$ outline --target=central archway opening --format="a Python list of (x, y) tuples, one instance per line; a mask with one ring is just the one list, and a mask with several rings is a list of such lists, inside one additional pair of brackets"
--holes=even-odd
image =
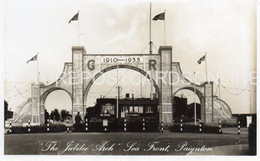
[(95, 105), (96, 103), (96, 99), (99, 98), (116, 98), (118, 95), (120, 99), (128, 97), (131, 98), (134, 96), (134, 98), (149, 98), (151, 97), (151, 93), (154, 93), (154, 96), (156, 90), (149, 79), (145, 76), (136, 71), (130, 69), (126, 69), (121, 68), (117, 70), (117, 69), (109, 71), (105, 73), (95, 80), (95, 81), (91, 87), (87, 95), (87, 98), (85, 98), (85, 103), (86, 107), (90, 107)]
[[(98, 124), (106, 119), (111, 131), (143, 131), (144, 128), (147, 131), (156, 131), (158, 126), (159, 118), (159, 88), (149, 76), (143, 71), (135, 67), (120, 66), (119, 68), (110, 68), (109, 70), (105, 69), (102, 75), (99, 76), (92, 82), (87, 86), (85, 96), (86, 114), (84, 119), (91, 121), (89, 125), (96, 124), (91, 127), (97, 128)], [(142, 127), (144, 123), (147, 127)], [(127, 123), (127, 127), (123, 127), (126, 125)]]

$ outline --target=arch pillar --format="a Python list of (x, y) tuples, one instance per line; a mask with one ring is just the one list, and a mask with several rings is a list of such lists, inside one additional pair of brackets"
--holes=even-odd
[(84, 88), (85, 84), (84, 77), (85, 72), (84, 67), (84, 54), (86, 53), (84, 47), (82, 46), (75, 46), (77, 47), (72, 47), (72, 76), (71, 80), (72, 86), (72, 116), (73, 124), (75, 121), (75, 117), (79, 111), (79, 113), (83, 119), (84, 117), (85, 110), (84, 99)]
[(159, 80), (159, 85), (161, 90), (160, 97), (160, 116), (159, 120), (164, 122), (165, 125), (169, 125), (172, 124), (173, 117), (172, 112), (172, 78), (171, 74), (172, 68), (172, 47), (170, 46), (162, 46), (159, 48), (160, 60), (160, 68), (159, 77), (157, 73), (157, 80)]
[(213, 82), (206, 82), (204, 85), (204, 96), (205, 112), (204, 110), (205, 114), (205, 123), (213, 123), (214, 120), (213, 119), (214, 114), (212, 113), (214, 112), (213, 109)]
[(42, 99), (44, 98), (40, 97), (40, 107), (41, 111), (40, 116), (40, 123), (43, 124), (44, 124), (45, 120), (45, 104), (46, 98)]
[(31, 83), (31, 94), (32, 98), (31, 107), (32, 108), (31, 113), (31, 125), (40, 125), (41, 123), (41, 116), (40, 99), (40, 85), (38, 84), (33, 83), (32, 85)]

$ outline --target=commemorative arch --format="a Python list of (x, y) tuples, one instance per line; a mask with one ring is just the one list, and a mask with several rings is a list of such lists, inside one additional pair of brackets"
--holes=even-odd
[(44, 85), (43, 83), (37, 84), (32, 84), (32, 92), (31, 105), (29, 115), (31, 114), (31, 123), (36, 125), (40, 124), (44, 124), (44, 114), (46, 97), (52, 92), (56, 90), (64, 90), (69, 94), (72, 101), (72, 111), (73, 123), (75, 116), (79, 112), (83, 119), (86, 107), (87, 97), (90, 87), (99, 76), (108, 71), (120, 68), (126, 68), (137, 71), (147, 77), (155, 88), (155, 92), (159, 97), (159, 120), (164, 122), (167, 125), (171, 125), (173, 120), (173, 97), (180, 89), (188, 89), (194, 91), (200, 99), (201, 105), (201, 120), (205, 123), (213, 123), (223, 119), (231, 119), (232, 114), (230, 109), (226, 103), (213, 95), (213, 82), (206, 82), (198, 85), (191, 82), (183, 76), (179, 62), (173, 62), (172, 53), (172, 46), (160, 46), (158, 54), (87, 54), (83, 46), (72, 47), (72, 62), (65, 63), (63, 72), (58, 80), (49, 85)]

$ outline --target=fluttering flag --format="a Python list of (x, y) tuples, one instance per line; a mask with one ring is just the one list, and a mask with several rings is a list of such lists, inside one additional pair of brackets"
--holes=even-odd
[(29, 63), (31, 61), (36, 61), (38, 56), (38, 53), (29, 60), (26, 62)]
[(159, 20), (165, 20), (165, 12), (161, 13), (155, 16), (152, 20), (156, 21)]
[(72, 21), (74, 21), (78, 20), (79, 14), (79, 12), (73, 16), (70, 20), (69, 23)]
[(201, 64), (202, 61), (205, 61), (206, 57), (206, 55), (204, 55), (204, 56), (200, 58), (197, 62), (199, 63), (197, 64)]

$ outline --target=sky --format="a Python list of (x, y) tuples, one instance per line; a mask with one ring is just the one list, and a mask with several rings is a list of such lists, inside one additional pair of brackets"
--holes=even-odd
[[(149, 41), (149, 1), (140, 2), (132, 1), (115, 1), (111, 2), (79, 0), (75, 1), (63, 0), (56, 1), (22, 0), (4, 1), (4, 64), (4, 99), (7, 100), (12, 110), (15, 110), (18, 105), (30, 97), (30, 83), (35, 82), (36, 70), (36, 62), (25, 63), (38, 52), (40, 80), (46, 84), (54, 82), (62, 73), (64, 62), (71, 62), (71, 47), (77, 45), (77, 35), (78, 23), (74, 21), (70, 23), (67, 22), (79, 11), (79, 21), (80, 45), (85, 47), (87, 54), (103, 54), (118, 53), (122, 54), (133, 53), (137, 54), (150, 52), (146, 47)], [(183, 1), (176, 1), (169, 2), (152, 2), (152, 17), (166, 10), (165, 26), (166, 30), (166, 45), (172, 46), (173, 62), (180, 62), (182, 72), (205, 72), (205, 64), (198, 65), (197, 60), (207, 52), (208, 72), (211, 80), (217, 84), (219, 76), (227, 91), (223, 88), (220, 89), (220, 98), (228, 103), (233, 113), (246, 113), (255, 112), (256, 85), (247, 86), (250, 80), (250, 73), (256, 70), (256, 1), (211, 0), (207, 1), (203, 0), (193, 1), (189, 0)], [(68, 95), (61, 90), (50, 94), (47, 99), (46, 105), (49, 109), (64, 107), (71, 111), (71, 102)], [(164, 44), (164, 21), (152, 21), (152, 40), (155, 46), (154, 51)], [(140, 87), (123, 85), (123, 94), (134, 90), (136, 94), (140, 96)], [(93, 97), (88, 105), (92, 105), (95, 101), (95, 95), (101, 95), (95, 91), (99, 88), (93, 84), (89, 95)], [(113, 87), (104, 84), (103, 93), (107, 92)], [(126, 70), (120, 70), (121, 76), (127, 78)], [(204, 78), (197, 77), (198, 82), (204, 82)], [(193, 98), (189, 92), (184, 91), (186, 96)], [(135, 76), (138, 80), (141, 76), (136, 72)], [(112, 89), (111, 98), (113, 95), (117, 89)], [(144, 77), (144, 84), (150, 84)], [(110, 72), (106, 74), (115, 74), (115, 70)], [(150, 92), (147, 88), (146, 94)], [(246, 87), (244, 91), (240, 90)]]

